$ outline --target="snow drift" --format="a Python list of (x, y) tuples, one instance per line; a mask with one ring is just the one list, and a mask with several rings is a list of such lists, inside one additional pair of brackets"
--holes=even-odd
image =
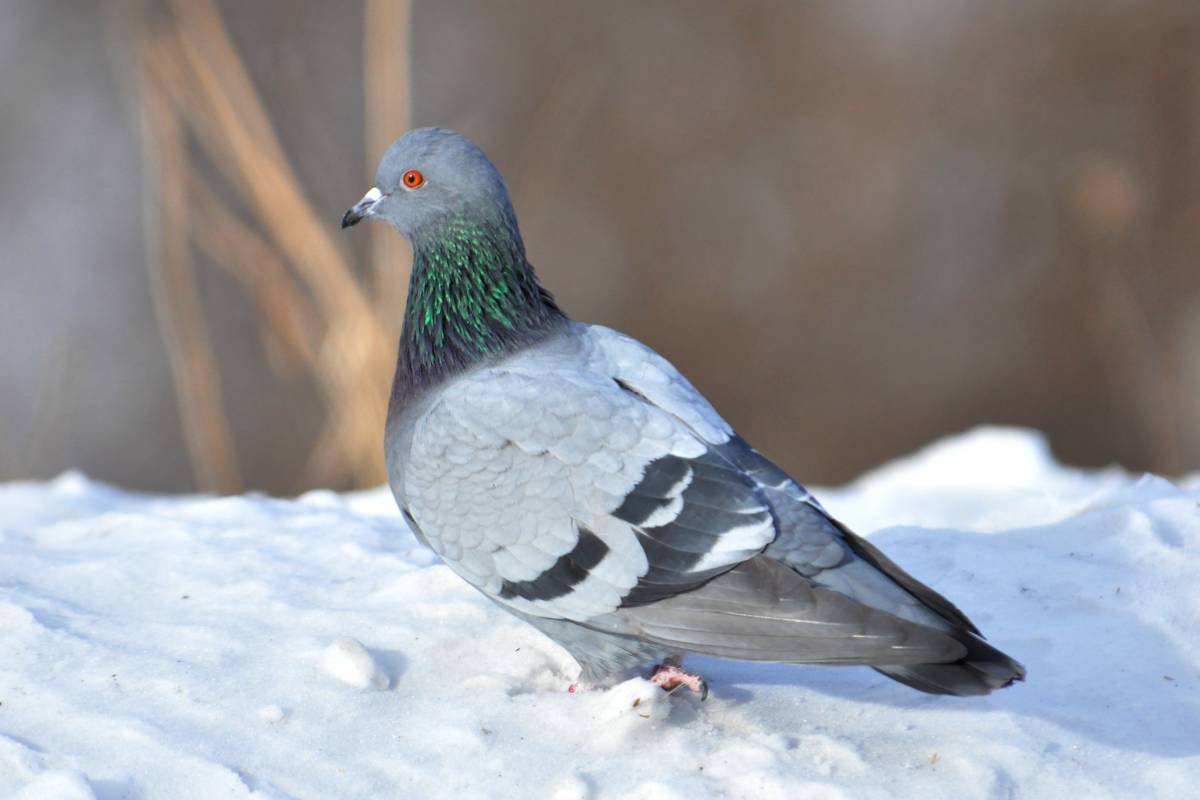
[(864, 477), (848, 488), (817, 492), (827, 507), (920, 579), (947, 595), (1029, 670), (1029, 682), (981, 699), (923, 696), (864, 668), (824, 668), (693, 660), (713, 689), (707, 703), (633, 679), (606, 692), (566, 693), (576, 669), (563, 651), (480, 596), (413, 540), (384, 489), (345, 497), (319, 491), (294, 499), (143, 496), (119, 491), (71, 473), (49, 483), (0, 485), (0, 795), (27, 798), (468, 798), (925, 797), (1187, 797), (1200, 779), (1200, 484), (1056, 466), (1039, 436), (1019, 430), (985, 429), (942, 442)]

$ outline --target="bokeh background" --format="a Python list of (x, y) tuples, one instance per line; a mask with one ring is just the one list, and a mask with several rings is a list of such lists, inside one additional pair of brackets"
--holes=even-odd
[(789, 2), (326, 2), (322, 0), (5, 0), (0, 42), (0, 479), (46, 478), (70, 467), (136, 489), (295, 492), (316, 486), (347, 488), (381, 481), (380, 429), (409, 262), (406, 245), (382, 226), (339, 232), (340, 214), (363, 194), (382, 149), (409, 125), (446, 125), (474, 137), (507, 176), (533, 264), (572, 316), (632, 332), (674, 361), (746, 437), (809, 483), (835, 483), (947, 433), (990, 422), (1038, 427), (1065, 462), (1179, 473), (1200, 468), (1200, 4), (1190, 0), (952, 0)]

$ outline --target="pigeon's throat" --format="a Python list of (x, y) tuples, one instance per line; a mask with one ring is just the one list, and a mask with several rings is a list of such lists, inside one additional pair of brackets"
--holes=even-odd
[(526, 258), (519, 234), (505, 221), (494, 223), (458, 218), (443, 222), (437, 229), (413, 239), (414, 258), (401, 342), (401, 365), (411, 383), (427, 384), (467, 368), (481, 360), (506, 353), (537, 341), (563, 317), (550, 295), (541, 288)]

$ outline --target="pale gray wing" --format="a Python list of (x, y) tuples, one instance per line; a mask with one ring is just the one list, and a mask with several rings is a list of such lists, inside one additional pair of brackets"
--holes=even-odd
[(868, 542), (833, 519), (809, 491), (736, 435), (702, 396), (670, 363), (636, 340), (601, 326), (588, 326), (585, 336), (593, 345), (593, 360), (606, 359), (605, 366), (628, 388), (682, 421), (709, 444), (713, 454), (731, 465), (756, 486), (769, 505), (778, 533), (766, 553), (780, 560), (816, 584), (910, 620), (942, 627), (948, 624), (979, 633), (967, 617), (947, 599), (915, 579)]
[[(735, 434), (704, 399), (670, 363), (634, 339), (594, 325), (586, 333), (625, 387), (679, 418), (709, 442), (711, 456), (730, 465), (753, 483), (770, 508), (777, 534), (764, 553), (772, 559), (755, 559), (705, 585), (701, 590), (622, 615), (645, 635), (663, 642), (672, 641), (666, 627), (657, 627), (657, 637), (649, 635), (649, 620), (660, 626), (673, 617), (681, 629), (691, 626), (690, 638), (676, 631), (675, 646), (734, 655), (722, 635), (741, 640), (744, 658), (774, 658), (787, 651), (786, 660), (827, 663), (918, 663), (958, 657), (964, 646), (941, 632), (959, 626), (974, 632), (974, 626), (953, 604), (903, 571), (873, 546), (834, 520), (807, 490)], [(764, 638), (750, 635), (757, 628)]]
[(692, 428), (619, 382), (587, 342), (575, 342), (564, 350), (535, 350), (456, 380), (415, 424), (405, 478), (406, 510), (429, 543), (455, 571), (495, 599), (529, 615), (583, 621), (632, 605), (649, 603), (698, 586), (761, 551), (775, 536), (771, 514), (755, 483), (734, 466), (716, 456)]
[(767, 552), (817, 584), (840, 592), (851, 598), (925, 624), (938, 624), (937, 613), (966, 620), (949, 602), (910, 577), (869, 544), (833, 520), (810, 492), (737, 436), (711, 406), (671, 364), (638, 341), (604, 327), (590, 326), (583, 335), (590, 344), (591, 361), (600, 369), (612, 373), (623, 387), (673, 416), (709, 445), (709, 460), (722, 463), (753, 484), (770, 509), (778, 536), (774, 537)]

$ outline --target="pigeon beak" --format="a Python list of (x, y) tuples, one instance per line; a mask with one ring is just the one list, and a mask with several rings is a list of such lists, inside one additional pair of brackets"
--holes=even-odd
[(372, 187), (359, 202), (346, 212), (341, 221), (341, 228), (345, 229), (358, 223), (363, 219), (372, 215), (374, 207), (383, 199), (384, 195), (379, 189)]

